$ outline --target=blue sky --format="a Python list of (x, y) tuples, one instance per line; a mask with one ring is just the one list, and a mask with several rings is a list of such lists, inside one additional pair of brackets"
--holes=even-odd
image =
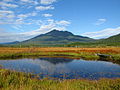
[(81, 35), (91, 37), (96, 39), (105, 38), (110, 36), (115, 35), (120, 33), (120, 0), (0, 0), (0, 43), (4, 42), (19, 41), (25, 40), (33, 37), (50, 31), (54, 29), (62, 30), (66, 30), (78, 35)]

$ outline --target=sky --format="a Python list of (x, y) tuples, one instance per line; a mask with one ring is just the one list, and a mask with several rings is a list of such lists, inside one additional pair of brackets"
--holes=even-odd
[(0, 43), (16, 41), (21, 41), (29, 39), (38, 35), (43, 34), (50, 31), (54, 29), (60, 30), (69, 31), (76, 35), (80, 35), (90, 37), (96, 39), (106, 38), (120, 33), (120, 0), (0, 0)]

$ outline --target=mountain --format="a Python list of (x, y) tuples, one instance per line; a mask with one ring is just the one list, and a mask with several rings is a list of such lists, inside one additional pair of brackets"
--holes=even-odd
[(66, 44), (74, 42), (90, 42), (95, 40), (87, 37), (71, 34), (73, 33), (66, 31), (53, 30), (49, 32), (48, 33), (39, 35), (31, 39), (21, 42), (21, 44), (34, 45), (34, 44), (37, 45), (45, 45), (43, 44), (49, 45), (64, 44)]
[(75, 46), (80, 47), (94, 47), (99, 46), (97, 47), (101, 46), (99, 47), (103, 46), (101, 47), (108, 46), (120, 46), (120, 34), (109, 37), (110, 38), (96, 40), (91, 38), (77, 35), (74, 35), (73, 33), (66, 31), (53, 30), (47, 33), (43, 34), (42, 34), (28, 40), (20, 42), (17, 41), (13, 42), (4, 43), (0, 44), (0, 46), (6, 45), (7, 46), (14, 46), (18, 47), (31, 46), (65, 46), (72, 47), (70, 46), (75, 47), (73, 46), (77, 47)]

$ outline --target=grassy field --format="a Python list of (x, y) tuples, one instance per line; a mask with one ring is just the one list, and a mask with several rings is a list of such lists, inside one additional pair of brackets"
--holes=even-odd
[(115, 62), (120, 63), (120, 48), (115, 47), (107, 48), (73, 48), (67, 47), (69, 48), (65, 47), (55, 47), (35, 48), (36, 47), (32, 48), (34, 47), (28, 48), (17, 48), (5, 47), (1, 47), (0, 50), (0, 59), (7, 59), (11, 58), (9, 59), (19, 58), (38, 57), (42, 56), (43, 58), (43, 56), (47, 57), (51, 56), (49, 57), (63, 57), (80, 59), (81, 58), (88, 60), (98, 60), (101, 58), (95, 54), (98, 53), (105, 54), (109, 55), (112, 55), (112, 58), (106, 58), (106, 60)]
[(120, 90), (120, 79), (108, 79), (92, 80), (84, 80), (80, 79), (76, 80), (78, 79), (62, 80), (52, 80), (45, 78), (40, 80), (36, 78), (38, 77), (37, 76), (33, 78), (32, 79), (32, 75), (19, 72), (11, 71), (3, 69), (0, 69), (0, 89), (3, 90)]
[[(45, 78), (40, 80), (39, 80), (36, 75), (33, 79), (33, 75), (27, 74), (20, 72), (11, 71), (4, 69), (3, 70), (1, 66), (0, 69), (0, 90), (38, 90), (120, 90), (120, 78), (116, 79), (107, 79), (103, 78), (99, 80), (90, 80), (78, 79), (60, 80), (57, 79), (53, 80)], [(28, 48), (15, 48), (5, 47), (1, 47), (0, 50), (0, 59), (7, 59), (24, 58), (44, 57), (58, 57), (77, 58), (82, 58), (90, 60), (99, 60), (99, 57), (94, 54), (99, 53), (110, 55), (112, 55), (113, 58), (111, 59), (109, 58), (106, 60), (115, 62), (120, 63), (120, 48), (115, 47), (107, 48), (66, 48), (60, 47), (36, 48), (32, 48), (34, 47)]]

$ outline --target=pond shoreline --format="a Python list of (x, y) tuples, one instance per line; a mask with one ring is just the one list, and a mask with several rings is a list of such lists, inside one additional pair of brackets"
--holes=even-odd
[(0, 60), (13, 59), (29, 58), (33, 58), (46, 57), (60, 57), (64, 58), (77, 59), (93, 60), (102, 61), (100, 60), (105, 61), (106, 61), (115, 63), (120, 64), (120, 56), (117, 55), (119, 54), (115, 55), (117, 54), (113, 54), (103, 53), (105, 54), (112, 55), (112, 59), (111, 57), (106, 57), (104, 58), (103, 56), (103, 58), (99, 56), (98, 57), (94, 51), (94, 53), (82, 52), (77, 53), (73, 52), (66, 52), (68, 53), (64, 52), (27, 52), (25, 53), (11, 53), (7, 54), (9, 53), (5, 54), (1, 54), (0, 56)]

